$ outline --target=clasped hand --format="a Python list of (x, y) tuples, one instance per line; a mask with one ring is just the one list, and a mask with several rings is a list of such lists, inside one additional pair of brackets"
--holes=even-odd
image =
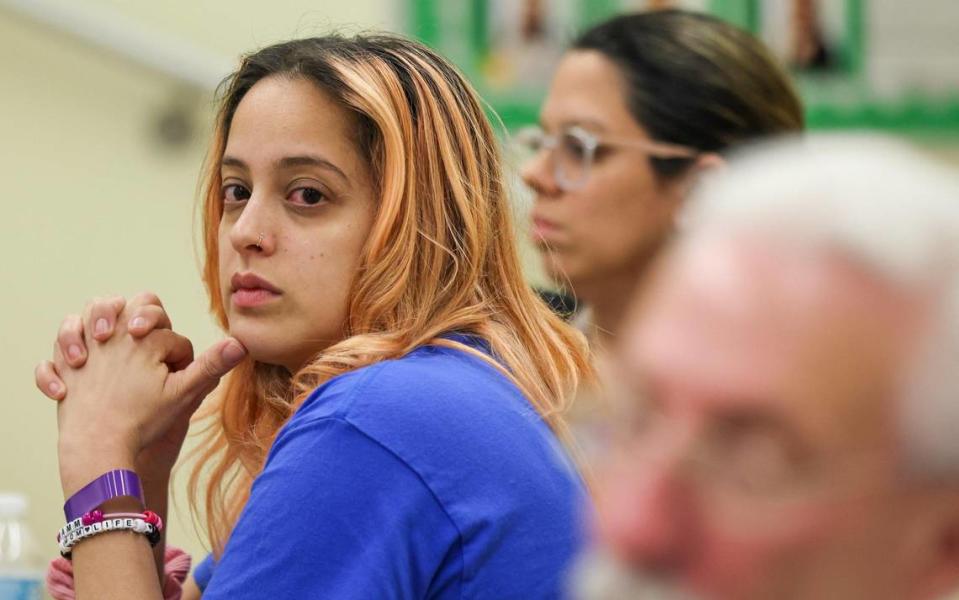
[(57, 412), (61, 477), (66, 494), (98, 474), (97, 470), (115, 462), (114, 469), (131, 462), (143, 478), (167, 478), (185, 439), (190, 417), (223, 376), (244, 358), (246, 351), (236, 339), (226, 337), (195, 358), (190, 340), (173, 331), (171, 322), (159, 299), (151, 294), (142, 294), (128, 303), (122, 298), (100, 299), (89, 304), (82, 315), (70, 315), (63, 320), (55, 345), (53, 360), (40, 363), (35, 372), (37, 386), (47, 396), (59, 401)]

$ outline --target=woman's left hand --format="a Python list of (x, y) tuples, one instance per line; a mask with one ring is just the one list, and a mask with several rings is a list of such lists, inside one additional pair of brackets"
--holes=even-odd
[[(70, 392), (69, 401), (58, 403), (59, 448), (61, 479), (65, 494), (69, 495), (104, 472), (116, 468), (133, 468), (135, 459), (142, 449), (157, 441), (183, 413), (192, 413), (207, 394), (215, 388), (220, 378), (241, 361), (247, 351), (233, 338), (222, 340), (194, 359), (192, 346), (188, 339), (167, 329), (158, 329), (139, 339), (123, 334), (130, 317), (126, 309), (118, 320), (115, 335), (102, 342), (85, 335), (88, 357), (82, 369), (72, 369), (58, 350), (55, 357), (56, 368)], [(186, 368), (174, 372), (169, 365), (186, 364)]]

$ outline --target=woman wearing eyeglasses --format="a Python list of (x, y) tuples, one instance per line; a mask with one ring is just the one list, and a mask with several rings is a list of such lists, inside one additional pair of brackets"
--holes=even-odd
[(517, 142), (532, 154), (524, 166), (523, 178), (533, 192), (532, 239), (541, 253), (544, 270), (559, 287), (568, 286), (582, 308), (576, 319), (600, 348), (617, 326), (627, 301), (637, 284), (642, 282), (651, 260), (674, 232), (677, 211), (701, 172), (722, 163), (722, 152), (758, 137), (800, 131), (804, 125), (801, 103), (788, 78), (763, 45), (748, 33), (708, 15), (674, 10), (619, 16), (592, 28), (578, 38), (559, 64), (541, 112), (540, 125), (518, 133)]

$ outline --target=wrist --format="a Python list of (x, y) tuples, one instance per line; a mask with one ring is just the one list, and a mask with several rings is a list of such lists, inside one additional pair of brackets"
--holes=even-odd
[(60, 476), (65, 500), (102, 474), (115, 469), (124, 469), (135, 470), (135, 454), (123, 443), (112, 443), (107, 440), (95, 442), (77, 442), (61, 439), (58, 448)]
[[(151, 503), (165, 502), (168, 493), (170, 478), (166, 477), (153, 476), (148, 473), (146, 476), (140, 476), (144, 492)], [(136, 471), (139, 475), (141, 471)]]
[(157, 466), (154, 464), (146, 464), (144, 460), (135, 460), (135, 469), (142, 481), (144, 486), (153, 489), (166, 489), (172, 477), (172, 466)]
[(169, 481), (144, 478), (141, 476), (142, 489), (147, 507), (154, 512), (166, 520), (169, 492)]

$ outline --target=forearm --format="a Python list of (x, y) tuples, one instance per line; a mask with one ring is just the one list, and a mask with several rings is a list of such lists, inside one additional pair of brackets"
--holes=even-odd
[(73, 551), (74, 585), (77, 599), (117, 600), (134, 598), (148, 600), (162, 598), (162, 593), (149, 543), (144, 535), (123, 531), (97, 535), (78, 544)]
[[(79, 600), (90, 599), (105, 600), (134, 598), (146, 600), (163, 598), (155, 559), (146, 536), (128, 531), (114, 531), (93, 536), (78, 543), (73, 549), (73, 567), (76, 596)], [(61, 479), (65, 498), (69, 498), (83, 486), (105, 472), (118, 468), (133, 469), (134, 460), (121, 449), (102, 447), (96, 449), (71, 447), (61, 444)], [(140, 503), (133, 498), (121, 497), (109, 501), (100, 508), (105, 512), (140, 512)]]
[(153, 553), (159, 582), (162, 588), (165, 574), (165, 543), (168, 520), (169, 472), (156, 476), (144, 474), (142, 480), (144, 495), (146, 502), (146, 508), (156, 513), (165, 525), (161, 533), (160, 540), (153, 549)]
[(200, 600), (202, 594), (194, 578), (190, 575), (185, 582), (183, 588), (183, 593), (180, 600)]

